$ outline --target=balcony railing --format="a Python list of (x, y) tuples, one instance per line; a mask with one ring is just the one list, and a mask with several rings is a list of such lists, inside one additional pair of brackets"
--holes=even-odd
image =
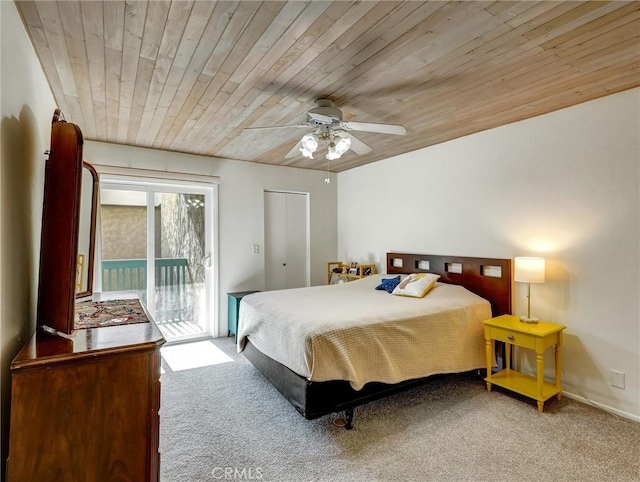
[[(136, 290), (141, 291), (146, 289), (146, 279), (147, 259), (121, 259), (117, 260), (102, 260), (102, 291)], [(186, 258), (159, 258), (155, 260), (155, 281), (156, 287), (167, 286), (183, 286), (187, 283), (188, 269), (187, 270), (188, 262)]]
[[(194, 282), (188, 268), (188, 262), (186, 258), (161, 258), (155, 260), (155, 289), (153, 306), (149, 307), (157, 325), (168, 340), (188, 336), (196, 336), (204, 333), (204, 326), (205, 322), (202, 317), (202, 303), (204, 292), (204, 282)], [(147, 264), (145, 259), (102, 260), (102, 273), (103, 291), (109, 291), (132, 290), (137, 291), (143, 303), (147, 304), (146, 281), (146, 270)]]

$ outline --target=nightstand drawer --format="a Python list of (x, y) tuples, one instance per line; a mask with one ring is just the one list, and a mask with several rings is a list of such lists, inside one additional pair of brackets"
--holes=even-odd
[(530, 349), (535, 349), (536, 338), (534, 335), (518, 332), (512, 330), (496, 327), (490, 327), (490, 338)]

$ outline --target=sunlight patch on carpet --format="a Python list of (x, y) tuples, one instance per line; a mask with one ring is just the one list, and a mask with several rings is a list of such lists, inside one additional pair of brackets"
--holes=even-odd
[(179, 371), (231, 362), (234, 360), (209, 341), (199, 341), (201, 342), (188, 343), (163, 347), (161, 350), (162, 357), (172, 371)]

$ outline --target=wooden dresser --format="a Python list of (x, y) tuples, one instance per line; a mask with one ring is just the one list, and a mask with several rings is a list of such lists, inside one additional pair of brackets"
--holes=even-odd
[(153, 321), (142, 323), (75, 330), (69, 339), (47, 333), (39, 329), (11, 363), (12, 386), (9, 457), (7, 461), (7, 481), (12, 482), (51, 482), (159, 481), (160, 348), (165, 340)]

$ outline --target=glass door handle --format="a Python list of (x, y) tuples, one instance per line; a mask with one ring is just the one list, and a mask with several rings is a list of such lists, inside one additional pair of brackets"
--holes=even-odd
[(207, 255), (203, 260), (203, 264), (205, 268), (209, 269), (212, 267), (211, 256), (212, 255)]

